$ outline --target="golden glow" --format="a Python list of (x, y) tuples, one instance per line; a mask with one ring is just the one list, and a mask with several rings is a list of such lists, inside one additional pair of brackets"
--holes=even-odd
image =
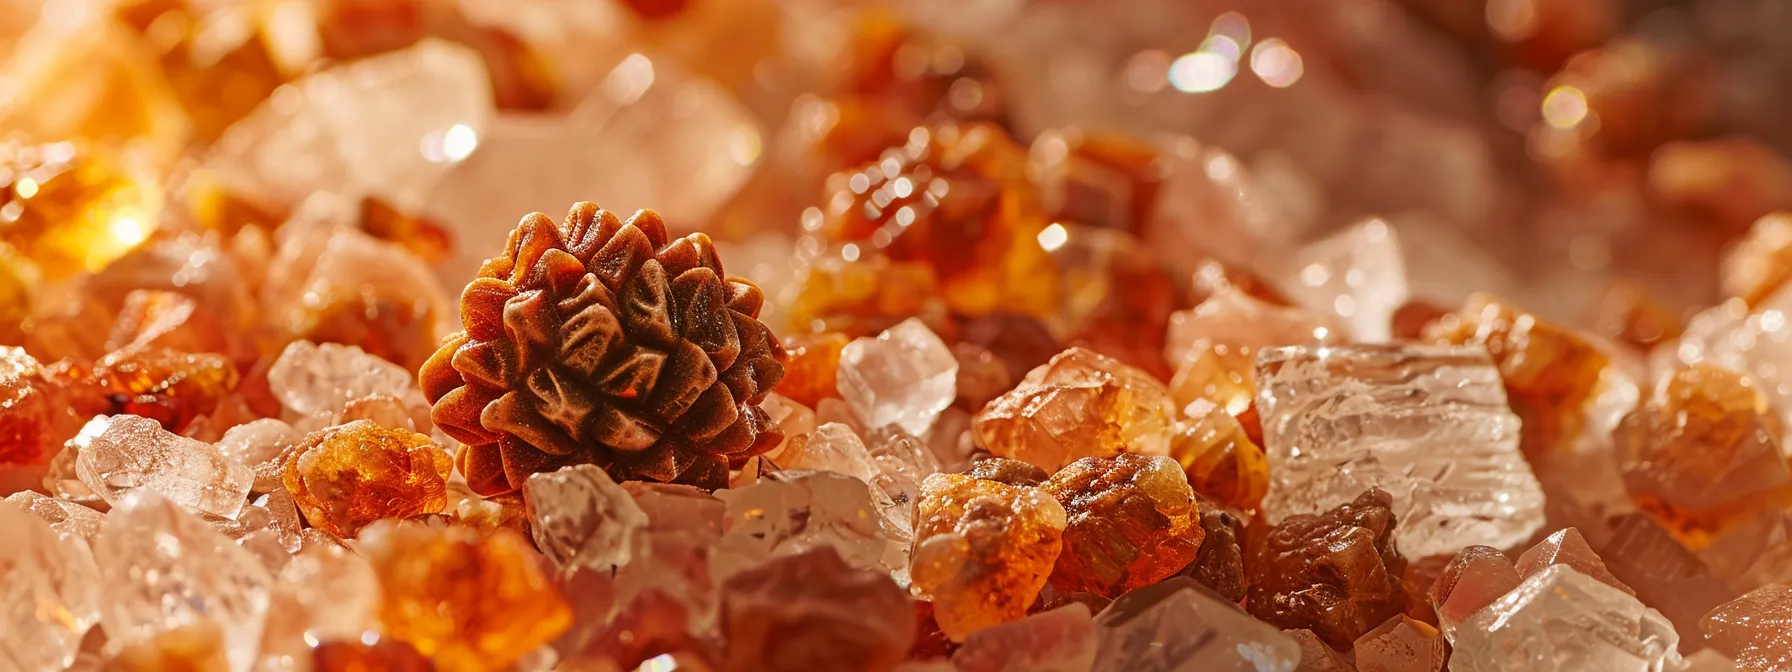
[(1589, 114), (1589, 107), (1584, 95), (1580, 90), (1572, 86), (1562, 85), (1554, 88), (1543, 99), (1541, 108), (1544, 119), (1552, 126), (1559, 129), (1569, 129), (1582, 122)]
[(1056, 251), (1065, 245), (1068, 241), (1069, 235), (1067, 230), (1062, 224), (1053, 223), (1046, 227), (1038, 234), (1037, 239), (1041, 247), (1048, 252)]
[(20, 198), (27, 199), (31, 198), (39, 192), (39, 185), (35, 179), (27, 177), (19, 180), (15, 183), (14, 188), (15, 192)]
[(114, 239), (126, 246), (133, 246), (142, 242), (147, 238), (147, 231), (143, 223), (134, 217), (126, 216), (119, 216), (112, 219), (109, 225), (109, 231)]

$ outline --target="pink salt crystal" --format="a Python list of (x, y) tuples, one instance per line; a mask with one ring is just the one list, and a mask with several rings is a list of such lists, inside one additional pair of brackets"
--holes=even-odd
[(1087, 672), (1093, 664), (1099, 643), (1089, 607), (1073, 602), (1065, 606), (1030, 615), (1020, 620), (1001, 624), (973, 632), (950, 659), (959, 672)]
[(1597, 579), (1634, 596), (1635, 592), (1611, 574), (1598, 554), (1594, 552), (1576, 528), (1571, 527), (1557, 531), (1521, 555), (1516, 564), (1516, 568), (1522, 578), (1528, 578), (1553, 564), (1565, 564), (1590, 577)]
[(351, 402), (375, 394), (384, 394), (422, 404), (421, 392), (416, 388), (413, 375), (404, 368), (368, 353), (356, 346), (331, 343), (316, 344), (301, 340), (290, 343), (274, 362), (268, 372), (270, 389), (286, 408), (301, 416), (339, 412)]
[(1643, 513), (1633, 513), (1621, 520), (1609, 543), (1598, 551), (1612, 575), (1633, 589), (1638, 599), (1661, 612), (1678, 631), (1689, 634), (1681, 640), (1683, 647), (1694, 648), (1698, 646), (1698, 638), (1689, 636), (1698, 629), (1700, 619), (1713, 608), (1734, 598), (1738, 593), (1715, 577), (1696, 556), (1687, 550), (1652, 518)]
[(1711, 648), (1707, 648), (1684, 657), (1685, 666), (1680, 672), (1738, 672), (1738, 665), (1725, 655)]
[(379, 581), (366, 557), (337, 546), (312, 546), (293, 557), (277, 575), (271, 592), (268, 624), (262, 636), (262, 663), (277, 663), (287, 656), (298, 658), (308, 654), (306, 640), (359, 639), (363, 633), (378, 630)]
[(290, 441), (303, 437), (301, 433), (287, 423), (277, 419), (263, 418), (229, 428), (216, 444), (223, 454), (252, 468), (272, 462), (276, 463)]
[(1520, 584), (1522, 580), (1511, 562), (1497, 549), (1485, 546), (1467, 546), (1452, 559), (1430, 591), (1430, 598), (1436, 610), (1440, 624), (1446, 633)]
[(59, 498), (48, 497), (33, 491), (22, 491), (6, 496), (5, 501), (41, 518), (58, 534), (74, 536), (90, 542), (97, 533), (105, 515), (85, 506)]
[(721, 536), (725, 514), (726, 503), (711, 494), (693, 486), (635, 481), (626, 481), (620, 485), (632, 495), (636, 503), (647, 515), (649, 529), (656, 530), (678, 529), (712, 538)]
[(562, 572), (576, 564), (599, 570), (627, 565), (637, 544), (636, 536), (648, 525), (648, 518), (629, 493), (616, 483), (604, 470), (593, 465), (583, 464), (532, 475), (525, 481), (522, 490), (531, 522), (530, 528), (538, 547)]
[(840, 670), (890, 671), (904, 659), (918, 627), (908, 595), (885, 575), (848, 566), (832, 549), (822, 548), (774, 559), (759, 567), (734, 575), (724, 584), (719, 626), (725, 638), (727, 669), (777, 671)]
[(128, 493), (139, 490), (150, 490), (174, 502), (201, 512), (228, 518), (234, 518), (241, 509), (255, 475), (248, 467), (224, 455), (216, 446), (168, 432), (154, 420), (128, 414), (92, 420), (70, 444), (79, 444), (76, 472), (81, 482), (113, 506)]
[(1361, 672), (1439, 672), (1443, 669), (1448, 656), (1443, 638), (1436, 629), (1427, 624), (1401, 615), (1392, 618), (1357, 639), (1354, 645), (1357, 669)]
[(1772, 584), (1746, 594), (1714, 609), (1702, 619), (1700, 624), (1708, 645), (1730, 656), (1739, 669), (1753, 671), (1781, 670), (1792, 669), (1792, 584)]
[(0, 546), (0, 638), (0, 657), (7, 669), (25, 672), (49, 672), (62, 669), (72, 662), (81, 645), (83, 635), (99, 618), (100, 599), (97, 569), (83, 539), (57, 534), (47, 522), (9, 501), (0, 503), (0, 534), (7, 542)]
[(1294, 629), (1282, 631), (1300, 646), (1301, 656), (1299, 667), (1294, 668), (1294, 672), (1356, 672), (1356, 668), (1351, 662), (1334, 650), (1309, 629)]

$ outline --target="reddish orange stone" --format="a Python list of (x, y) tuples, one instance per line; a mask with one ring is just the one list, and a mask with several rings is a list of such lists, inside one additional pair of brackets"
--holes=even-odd
[(916, 539), (910, 568), (915, 588), (933, 599), (934, 615), (944, 633), (955, 642), (981, 628), (1023, 617), (1045, 584), (1062, 547), (1067, 514), (1061, 504), (1038, 488), (1009, 484), (962, 474), (935, 474), (925, 479), (917, 510)]
[(159, 68), (191, 124), (194, 142), (204, 145), (216, 141), (231, 124), (248, 115), (284, 82), (266, 41), (259, 31), (249, 30), (246, 36), (233, 42), (221, 36), (218, 17), (208, 16), (201, 3), (178, 0), (144, 0), (121, 5), (115, 12), (125, 24), (148, 38), (143, 41), (156, 51)]
[(1186, 418), (1178, 422), (1170, 446), (1170, 455), (1182, 465), (1188, 480), (1196, 493), (1240, 510), (1251, 511), (1260, 505), (1269, 485), (1269, 466), (1265, 452), (1249, 436), (1242, 424), (1220, 407), (1206, 400), (1197, 400), (1185, 409)]
[(449, 233), (434, 221), (419, 215), (402, 212), (383, 200), (369, 197), (362, 200), (360, 208), (360, 220), (362, 229), (376, 238), (397, 244), (422, 260), (433, 264), (446, 260), (452, 252), (452, 239)]
[(434, 668), (429, 661), (408, 644), (388, 638), (380, 638), (370, 645), (359, 641), (333, 641), (320, 643), (312, 649), (312, 668), (314, 672), (433, 672)]
[(62, 444), (79, 430), (80, 420), (69, 410), (64, 389), (47, 378), (43, 367), (20, 347), (0, 347), (0, 464), (46, 465), (60, 450)]
[(108, 672), (228, 672), (230, 666), (226, 657), (227, 651), (220, 626), (212, 621), (200, 621), (155, 634), (152, 638), (127, 645), (103, 668)]
[(200, 417), (211, 413), (240, 380), (236, 368), (226, 356), (213, 353), (188, 353), (158, 348), (150, 349), (133, 348), (114, 352), (101, 359), (76, 387), (78, 409), (87, 414), (132, 414), (156, 420), (170, 431), (179, 433)]
[(1063, 505), (1069, 520), (1063, 535), (1064, 547), (1049, 578), (1053, 586), (1064, 592), (1090, 592), (1110, 597), (1162, 580), (1187, 566), (1195, 558), (1205, 533), (1199, 522), (1199, 508), (1178, 464), (1167, 457), (1122, 454), (1111, 457), (1090, 457), (1077, 460), (1056, 473), (1040, 487)]
[(859, 256), (850, 261), (837, 250), (832, 250), (810, 261), (798, 273), (799, 291), (786, 316), (788, 328), (793, 332), (838, 333), (851, 338), (873, 336), (910, 317), (919, 317), (938, 333), (947, 322), (946, 305), (934, 271), (922, 263), (894, 262), (882, 255), (861, 251)]
[(446, 505), (446, 480), (453, 463), (447, 453), (426, 436), (407, 430), (386, 428), (365, 419), (315, 432), (287, 451), (282, 474), (283, 483), (311, 525), (343, 537), (354, 537), (364, 526), (383, 518), (401, 518), (441, 512)]
[(785, 375), (776, 388), (777, 393), (810, 408), (816, 407), (822, 399), (839, 398), (836, 377), (841, 352), (852, 339), (838, 331), (812, 334), (794, 334), (783, 339), (788, 358), (785, 364)]

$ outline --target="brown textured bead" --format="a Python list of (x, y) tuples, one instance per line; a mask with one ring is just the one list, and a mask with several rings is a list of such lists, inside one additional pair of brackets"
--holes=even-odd
[(1243, 522), (1228, 512), (1217, 508), (1204, 507), (1199, 519), (1204, 535), (1195, 560), (1177, 574), (1189, 577), (1235, 603), (1242, 603), (1246, 595), (1243, 556), (1240, 539), (1243, 535)]
[(901, 663), (916, 635), (916, 622), (905, 591), (880, 572), (855, 568), (846, 564), (832, 547), (824, 546), (798, 554), (780, 557), (728, 578), (723, 587), (719, 626), (727, 642), (727, 669), (776, 671), (841, 670), (888, 671)]
[(1338, 650), (1348, 649), (1357, 638), (1404, 610), (1406, 598), (1401, 581), (1407, 563), (1395, 547), (1392, 535), (1395, 524), (1390, 494), (1372, 489), (1351, 502), (1317, 515), (1292, 515), (1268, 531), (1250, 535), (1247, 567), (1247, 608), (1254, 616), (1284, 629), (1309, 629)]
[(957, 313), (980, 315), (1000, 310), (1045, 316), (1057, 308), (1059, 279), (1053, 264), (1037, 239), (1048, 223), (1036, 190), (1026, 176), (1026, 153), (997, 126), (944, 124), (914, 130), (905, 146), (887, 151), (881, 159), (855, 171), (839, 173), (829, 178), (830, 197), (824, 231), (833, 242), (861, 242), (897, 261), (921, 262), (931, 266), (940, 279), (946, 302)]
[(76, 386), (77, 408), (87, 414), (131, 414), (156, 420), (170, 431), (179, 433), (196, 419), (215, 410), (223, 398), (235, 388), (239, 380), (238, 372), (227, 356), (214, 353), (188, 353), (159, 348), (130, 348), (114, 352), (101, 359)]
[(658, 214), (643, 209), (626, 222), (590, 203), (578, 203), (559, 228), (540, 212), (526, 216), (512, 233), (504, 253), (487, 261), (461, 297), (462, 321), (466, 331), (451, 337), (419, 371), (423, 392), (434, 404), (432, 419), (448, 435), (466, 444), (457, 460), (473, 491), (489, 495), (517, 489), (530, 474), (576, 463), (596, 463), (616, 478), (724, 487), (730, 465), (778, 445), (782, 435), (757, 405), (783, 376), (784, 348), (757, 318), (764, 296), (750, 281), (725, 276), (712, 243), (701, 233), (670, 242)]
[(1204, 536), (1194, 495), (1177, 464), (1168, 458), (1123, 453), (1112, 457), (1086, 457), (1069, 464), (1040, 486), (1064, 505), (1068, 523), (1063, 536), (1064, 548), (1049, 579), (1053, 586), (1065, 592), (1091, 592), (1111, 597), (1171, 576), (1194, 560)]
[(365, 419), (312, 433), (286, 452), (281, 479), (310, 524), (342, 537), (354, 537), (362, 527), (382, 518), (402, 518), (442, 512), (446, 504), (446, 480), (452, 465), (445, 452), (426, 436), (404, 429), (388, 429)]

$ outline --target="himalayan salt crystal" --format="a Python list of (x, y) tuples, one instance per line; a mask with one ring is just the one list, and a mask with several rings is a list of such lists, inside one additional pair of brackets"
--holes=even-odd
[(1771, 407), (1777, 410), (1782, 423), (1792, 419), (1792, 370), (1786, 366), (1787, 357), (1792, 356), (1792, 329), (1785, 318), (1792, 309), (1792, 290), (1775, 292), (1753, 309), (1739, 299), (1727, 300), (1696, 315), (1688, 321), (1687, 328), (1675, 348), (1658, 350), (1653, 364), (1660, 372), (1704, 362), (1747, 374), (1753, 379), (1756, 389), (1767, 397)]
[(818, 471), (786, 470), (743, 488), (717, 491), (717, 496), (727, 504), (724, 532), (718, 548), (726, 571), (748, 568), (770, 557), (798, 554), (820, 547), (833, 548), (840, 559), (855, 567), (901, 573), (906, 569), (906, 553), (910, 532), (879, 515), (871, 490), (863, 481), (842, 474)]
[(854, 339), (842, 333), (832, 331), (820, 333), (799, 333), (786, 336), (783, 340), (786, 351), (785, 374), (776, 391), (796, 402), (812, 408), (825, 398), (838, 398), (837, 375), (842, 351)]
[(94, 418), (70, 444), (78, 446), (76, 470), (81, 482), (111, 505), (116, 506), (129, 493), (141, 490), (152, 491), (178, 504), (206, 513), (233, 519), (242, 508), (255, 475), (249, 468), (225, 456), (216, 446), (170, 433), (154, 420), (130, 415)]
[(1565, 449), (1582, 431), (1587, 421), (1586, 405), (1597, 396), (1610, 358), (1576, 332), (1545, 321), (1515, 306), (1483, 293), (1470, 296), (1460, 311), (1443, 317), (1426, 328), (1422, 339), (1449, 345), (1478, 345), (1486, 348), (1504, 382), (1513, 412), (1522, 420), (1522, 446), (1527, 456), (1540, 456)]
[(98, 571), (84, 538), (63, 533), (10, 497), (0, 505), (0, 532), (9, 540), (0, 551), (0, 626), (6, 634), (5, 656), (10, 668), (26, 672), (51, 672), (68, 667), (80, 649), (83, 636), (99, 619), (100, 601)]
[[(625, 481), (620, 485), (631, 494), (648, 519), (644, 541), (631, 552), (631, 561), (614, 574), (614, 603), (625, 606), (648, 592), (658, 591), (681, 602), (688, 609), (693, 629), (712, 628), (716, 602), (717, 576), (724, 569), (718, 559), (717, 542), (723, 535), (726, 517), (726, 503), (701, 489), (690, 486)], [(587, 606), (575, 601), (575, 606), (583, 609)]]
[(1780, 447), (1778, 423), (1768, 412), (1768, 400), (1749, 376), (1705, 362), (1664, 375), (1649, 402), (1624, 418), (1615, 437), (1625, 485), (1640, 508), (1654, 516), (1688, 546), (1696, 550), (1761, 511), (1776, 509), (1792, 503), (1792, 469)]
[(803, 262), (796, 272), (796, 288), (783, 308), (788, 326), (792, 331), (824, 334), (836, 332), (855, 338), (874, 335), (906, 319), (917, 318), (932, 326), (943, 327), (947, 319), (947, 312), (936, 275), (930, 267), (919, 263), (893, 261), (882, 255), (861, 253), (849, 260), (841, 251), (830, 248)]
[(447, 453), (426, 436), (405, 430), (386, 429), (364, 419), (310, 434), (286, 453), (282, 477), (285, 486), (312, 527), (320, 528), (342, 537), (353, 537), (366, 525), (383, 518), (401, 518), (441, 512), (447, 503), (446, 480), (453, 464)]
[(256, 473), (252, 491), (263, 492), (285, 488), (281, 480), (284, 463), (281, 459), (289, 446), (303, 437), (304, 433), (279, 419), (263, 418), (229, 428), (215, 444), (219, 451), (226, 457), (250, 467)]
[(1245, 525), (1231, 514), (1221, 509), (1209, 507), (1201, 511), (1200, 524), (1203, 530), (1203, 538), (1195, 560), (1180, 571), (1179, 575), (1189, 577), (1223, 597), (1235, 603), (1242, 603), (1246, 595), (1246, 588), (1242, 549), (1239, 541)]
[(1400, 582), (1406, 563), (1396, 546), (1392, 496), (1373, 489), (1344, 504), (1317, 515), (1293, 515), (1263, 533), (1250, 535), (1246, 549), (1247, 604), (1253, 616), (1285, 629), (1308, 628), (1336, 648), (1346, 649), (1361, 635), (1401, 612), (1407, 599)]
[[(1637, 512), (1624, 517), (1618, 524), (1610, 540), (1597, 550), (1613, 576), (1635, 591), (1637, 598), (1658, 610), (1681, 632), (1697, 632), (1701, 618), (1712, 609), (1736, 597), (1738, 592), (1713, 575), (1708, 568), (1650, 516)], [(1689, 637), (1688, 649), (1697, 645)]]
[(956, 394), (957, 361), (945, 343), (919, 320), (909, 319), (872, 338), (860, 338), (845, 346), (841, 352), (837, 375), (839, 394), (867, 425), (874, 428), (894, 424), (913, 435), (926, 435), (941, 411), (950, 405)]
[(161, 672), (171, 670), (190, 670), (194, 672), (227, 672), (231, 667), (222, 627), (216, 622), (205, 620), (181, 625), (154, 634), (145, 639), (124, 644), (104, 669), (117, 672)]
[(1241, 510), (1257, 510), (1269, 488), (1270, 474), (1267, 458), (1262, 448), (1252, 441), (1237, 419), (1212, 402), (1200, 398), (1183, 410), (1183, 419), (1176, 423), (1169, 454), (1180, 463), (1190, 484), (1196, 493)]
[(1358, 638), (1353, 646), (1357, 669), (1361, 672), (1442, 672), (1448, 657), (1445, 641), (1436, 628), (1402, 615), (1393, 618)]
[(80, 428), (73, 414), (66, 410), (65, 394), (60, 387), (47, 380), (44, 368), (21, 347), (0, 347), (0, 464), (36, 465), (48, 463), (57, 454), (59, 446)]
[(1270, 625), (1254, 619), (1234, 605), (1214, 595), (1184, 576), (1132, 591), (1118, 599), (1095, 619), (1101, 631), (1101, 643), (1093, 672), (1117, 672), (1142, 669), (1187, 672), (1229, 672), (1292, 671), (1302, 656), (1300, 645)]
[(1071, 603), (1065, 606), (1030, 615), (1020, 620), (994, 626), (972, 633), (951, 657), (952, 665), (961, 672), (1088, 672), (1094, 663), (1099, 641), (1089, 607), (1079, 603)]
[(1566, 528), (1552, 534), (1519, 556), (1515, 564), (1516, 570), (1521, 577), (1527, 578), (1552, 565), (1561, 564), (1570, 566), (1582, 574), (1606, 583), (1628, 594), (1635, 595), (1634, 591), (1610, 574), (1604, 563), (1576, 528)]
[(562, 633), (571, 623), (571, 609), (540, 568), (526, 540), (505, 529), (485, 537), (463, 527), (436, 528), (382, 521), (362, 532), (360, 547), (372, 562), (381, 584), (380, 618), (386, 636), (410, 644), (442, 670), (463, 671), (502, 668)]
[(892, 670), (904, 659), (917, 630), (905, 592), (882, 573), (851, 567), (832, 550), (823, 548), (774, 559), (761, 566), (732, 576), (723, 585), (719, 628), (727, 643), (724, 657), (730, 669), (789, 670), (847, 669), (875, 671)]
[(489, 534), (501, 528), (508, 528), (525, 535), (532, 535), (532, 523), (523, 496), (519, 493), (507, 493), (486, 498), (472, 497), (457, 501), (449, 512), (456, 523), (477, 529), (484, 533)]
[(1473, 545), (1464, 548), (1453, 557), (1428, 592), (1428, 597), (1435, 609), (1441, 627), (1446, 635), (1452, 635), (1456, 626), (1513, 589), (1523, 580), (1510, 559), (1497, 549), (1488, 546)]
[(95, 415), (129, 414), (154, 419), (170, 431), (181, 432), (199, 417), (213, 412), (226, 394), (236, 387), (239, 377), (234, 365), (225, 356), (213, 353), (186, 353), (161, 349), (116, 351), (99, 360), (77, 386), (77, 408)]
[(79, 538), (90, 542), (98, 532), (100, 524), (104, 521), (104, 514), (86, 506), (63, 499), (45, 496), (39, 493), (27, 490), (14, 493), (5, 497), (5, 501), (40, 518), (60, 535)]
[(272, 578), (259, 560), (180, 505), (149, 490), (138, 490), (115, 501), (93, 545), (100, 575), (99, 588), (107, 598), (101, 609), (101, 621), (110, 640), (126, 644), (144, 641), (178, 627), (209, 621), (219, 624), (231, 669), (247, 669), (254, 660), (262, 637)]
[(1624, 592), (1564, 565), (1553, 565), (1532, 576), (1458, 626), (1454, 633), (1449, 668), (1454, 671), (1561, 669), (1594, 670), (1677, 670), (1682, 660), (1676, 649), (1680, 637), (1665, 617)]
[(776, 461), (783, 468), (827, 471), (851, 476), (871, 486), (871, 497), (881, 515), (895, 531), (905, 532), (912, 527), (914, 503), (919, 500), (919, 482), (928, 475), (939, 472), (936, 464), (922, 464), (921, 446), (909, 444), (906, 456), (888, 449), (902, 446), (881, 445), (879, 454), (874, 454), (852, 430), (840, 423), (826, 423), (810, 434), (791, 438)]
[(1175, 410), (1165, 387), (1145, 372), (1089, 350), (1073, 346), (1030, 372), (1017, 387), (992, 402), (977, 416), (974, 427), (980, 444), (999, 456), (1022, 460), (1052, 472), (1083, 457), (1111, 456), (1123, 451), (1152, 455), (1167, 455)]
[(659, 591), (646, 591), (632, 600), (612, 617), (608, 626), (588, 639), (577, 649), (579, 655), (606, 659), (617, 665), (619, 670), (637, 669), (642, 663), (664, 653), (706, 648), (700, 635), (693, 634), (687, 625), (690, 619), (686, 604)]
[(1057, 499), (1066, 511), (1068, 523), (1063, 533), (1063, 548), (1049, 581), (1066, 592), (1090, 592), (1110, 597), (1166, 578), (1193, 562), (1204, 536), (1194, 495), (1176, 462), (1167, 457), (1122, 454), (1108, 458), (1090, 457), (1075, 461), (1052, 476), (1040, 488)]
[(1294, 672), (1356, 672), (1356, 666), (1307, 629), (1291, 629), (1282, 632), (1297, 643), (1301, 651), (1300, 664), (1294, 668)]
[(1707, 644), (1731, 657), (1740, 670), (1780, 670), (1792, 665), (1792, 586), (1785, 584), (1770, 584), (1717, 607), (1702, 619), (1701, 626)]
[(1725, 295), (1742, 299), (1751, 307), (1761, 305), (1792, 277), (1792, 212), (1776, 212), (1760, 217), (1742, 238), (1725, 254), (1720, 264), (1720, 274)]
[(338, 412), (351, 402), (375, 394), (385, 394), (423, 404), (413, 375), (403, 368), (354, 346), (331, 343), (316, 344), (302, 340), (289, 344), (275, 360), (268, 373), (269, 385), (285, 407), (302, 416)]
[(1455, 550), (1468, 543), (1507, 547), (1529, 538), (1543, 523), (1543, 492), (1519, 449), (1519, 420), (1509, 411), (1498, 371), (1479, 349), (1399, 346), (1295, 347), (1266, 350), (1259, 359), (1259, 400), (1269, 457), (1274, 467), (1264, 512), (1272, 524), (1294, 514), (1312, 514), (1348, 502), (1367, 488), (1379, 488), (1394, 495), (1398, 545), (1412, 558)]
[(814, 432), (818, 429), (816, 414), (814, 410), (776, 392), (770, 392), (760, 404), (760, 408), (765, 411), (772, 424), (778, 428), (785, 438), (782, 443), (761, 455), (767, 459), (775, 460), (793, 437)]
[(427, 419), (427, 412), (420, 412), (413, 418), (413, 410), (422, 411), (408, 406), (400, 399), (392, 395), (375, 393), (350, 402), (342, 409), (340, 421), (344, 424), (358, 420), (367, 420), (386, 428), (417, 431), (417, 419)]
[(1195, 308), (1172, 315), (1166, 347), (1166, 359), (1176, 370), (1169, 387), (1176, 408), (1184, 408), (1197, 400), (1208, 400), (1240, 420), (1254, 439), (1260, 439), (1255, 404), (1257, 389), (1255, 361), (1259, 352), (1267, 347), (1325, 343), (1343, 338), (1342, 326), (1308, 311), (1274, 305), (1247, 295), (1228, 283)]
[(1294, 303), (1318, 314), (1333, 316), (1347, 326), (1354, 342), (1379, 343), (1390, 341), (1392, 318), (1409, 296), (1401, 243), (1391, 227), (1381, 219), (1371, 219), (1271, 260), (1270, 276), (1279, 280), (1278, 285)]
[(522, 490), (537, 547), (564, 572), (576, 565), (603, 572), (628, 564), (638, 536), (648, 523), (648, 515), (637, 505), (634, 497), (620, 486), (602, 469), (593, 465), (576, 465), (530, 476)]
[(366, 632), (378, 632), (379, 584), (371, 565), (366, 558), (339, 546), (311, 546), (300, 551), (277, 573), (271, 594), (267, 629), (263, 637), (261, 660), (263, 666), (286, 667), (308, 656), (306, 641), (357, 640)]
[(917, 515), (910, 571), (916, 589), (933, 599), (936, 619), (947, 636), (958, 642), (976, 630), (1020, 618), (1036, 598), (1060, 552), (1068, 515), (1060, 503), (1042, 490), (956, 474), (935, 474), (925, 479)]

